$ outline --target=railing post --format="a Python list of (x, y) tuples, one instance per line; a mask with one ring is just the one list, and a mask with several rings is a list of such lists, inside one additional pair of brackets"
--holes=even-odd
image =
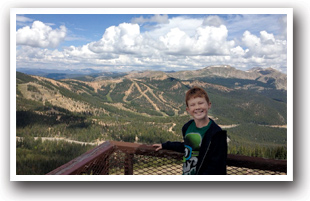
[(133, 175), (133, 162), (134, 154), (130, 153), (126, 153), (125, 159), (124, 170), (124, 174), (127, 175)]

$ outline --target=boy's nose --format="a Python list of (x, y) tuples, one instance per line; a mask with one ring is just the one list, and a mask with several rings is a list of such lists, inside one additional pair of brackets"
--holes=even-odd
[(196, 109), (200, 109), (200, 106), (199, 105), (195, 105), (194, 107), (195, 111)]

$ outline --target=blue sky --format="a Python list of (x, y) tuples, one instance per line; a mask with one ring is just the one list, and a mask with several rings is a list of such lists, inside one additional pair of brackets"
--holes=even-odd
[(25, 14), (16, 14), (16, 68), (80, 69), (89, 68), (106, 71), (157, 70), (188, 70), (199, 69), (213, 65), (229, 65), (239, 69), (246, 70), (256, 67), (266, 68), (271, 67), (286, 73), (287, 63), (287, 16), (283, 14), (211, 14), (183, 14), (151, 14), (145, 15), (137, 14)]

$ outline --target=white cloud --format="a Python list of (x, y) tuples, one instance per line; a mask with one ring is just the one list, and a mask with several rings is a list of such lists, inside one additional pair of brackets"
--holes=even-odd
[[(210, 65), (228, 64), (239, 68), (264, 67), (274, 67), (279, 69), (286, 65), (286, 40), (270, 32), (261, 30), (258, 35), (253, 34), (249, 31), (245, 31), (242, 35), (233, 40), (229, 40), (229, 30), (222, 19), (217, 16), (210, 16), (205, 19), (184, 17), (179, 16), (168, 20), (169, 23), (163, 24), (157, 24), (146, 32), (141, 32), (139, 25), (134, 23), (122, 23), (116, 26), (107, 27), (100, 40), (91, 42), (78, 47), (73, 45), (62, 50), (48, 50), (43, 48), (56, 47), (63, 40), (67, 33), (66, 28), (62, 26), (58, 29), (54, 29), (41, 22), (37, 21), (33, 23), (32, 27), (25, 27), (18, 30), (16, 35), (18, 39), (17, 45), (28, 45), (28, 47), (24, 46), (17, 51), (17, 60), (18, 64), (31, 66), (33, 62), (40, 63), (47, 63), (61, 65), (69, 65), (73, 64), (77, 67), (98, 66), (106, 67), (111, 65), (114, 68), (131, 70), (135, 68), (159, 68), (168, 70), (179, 69), (190, 69), (201, 68)], [(164, 22), (164, 16), (158, 15), (150, 18), (136, 18), (134, 21), (142, 23), (147, 22)]]
[(65, 26), (60, 26), (60, 28), (58, 29), (54, 29), (54, 30), (49, 26), (39, 21), (34, 21), (31, 27), (27, 26), (17, 30), (16, 35), (16, 41), (17, 45), (25, 45), (35, 47), (39, 47), (46, 48), (50, 47), (54, 48), (58, 46), (60, 42), (62, 42), (65, 38), (67, 30)]
[(140, 51), (143, 38), (141, 34), (140, 33), (140, 29), (139, 25), (135, 24), (123, 23), (118, 26), (112, 26), (107, 29), (106, 30), (100, 41), (89, 43), (89, 49), (95, 53), (105, 53), (110, 52), (108, 53), (127, 54), (132, 54), (137, 53)]
[(222, 25), (218, 27), (211, 26), (201, 27), (196, 28), (196, 33), (192, 38), (183, 31), (178, 28), (171, 29), (169, 33), (164, 36), (160, 37), (160, 41), (164, 43), (165, 47), (168, 49), (167, 53), (171, 54), (190, 55), (224, 55), (229, 54), (229, 49), (234, 45), (233, 41), (227, 41), (227, 31), (226, 26)]
[(231, 51), (231, 56), (238, 57), (243, 57), (246, 53), (248, 50), (249, 49), (244, 50), (242, 47), (238, 46), (237, 47), (231, 48), (230, 53)]
[(242, 41), (244, 46), (248, 48), (247, 52), (246, 57), (251, 57), (253, 56), (263, 58), (274, 58), (286, 53), (286, 40), (280, 40), (275, 38), (273, 34), (268, 33), (265, 31), (261, 31), (259, 37), (252, 34), (248, 31), (246, 31), (243, 35)]
[(153, 16), (149, 18), (145, 18), (142, 16), (141, 16), (138, 18), (134, 18), (130, 21), (135, 24), (135, 23), (139, 24), (148, 23), (160, 23), (160, 24), (164, 23), (164, 24), (169, 22), (168, 17), (168, 15), (166, 14), (162, 15), (157, 14), (153, 15)]
[(190, 49), (191, 49), (194, 42), (192, 38), (191, 38), (183, 31), (182, 31), (178, 28), (172, 28), (169, 33), (166, 34), (166, 35), (159, 38), (159, 41), (163, 43), (164, 47), (167, 51), (165, 51), (169, 54), (186, 54), (190, 53)]
[(165, 24), (158, 24), (153, 27), (150, 31), (146, 32), (147, 35), (156, 40), (160, 38), (159, 37), (163, 36), (169, 32), (171, 30), (175, 28), (177, 28), (184, 32), (189, 36), (191, 37), (194, 36), (198, 27), (202, 26), (203, 20), (203, 19), (198, 18), (194, 18), (182, 17), (178, 16), (180, 17), (169, 18), (169, 23)]
[[(194, 19), (185, 19), (181, 20), (179, 16), (177, 19), (173, 18), (169, 24), (157, 26), (154, 30), (143, 33), (140, 32), (140, 26), (137, 24), (124, 23), (107, 28), (101, 39), (98, 41), (92, 42), (86, 45), (94, 54), (108, 54), (135, 55), (135, 57), (148, 57), (156, 55), (161, 56), (165, 54), (195, 55), (199, 54), (206, 55), (217, 55), (228, 54), (230, 48), (234, 45), (233, 41), (226, 41), (227, 35), (227, 28), (223, 25), (217, 27), (211, 26), (201, 26), (203, 21), (201, 18), (200, 20)], [(182, 24), (182, 26), (177, 27)]]
[(16, 21), (19, 22), (31, 22), (34, 21), (30, 18), (24, 16), (18, 15), (16, 15)]
[(203, 25), (208, 26), (213, 26), (218, 27), (223, 24), (221, 18), (218, 16), (214, 15), (212, 16), (208, 16), (208, 17), (204, 19), (203, 24)]
[(229, 50), (233, 45), (234, 47), (234, 42), (232, 41), (227, 41), (228, 31), (226, 27), (227, 26), (221, 25), (219, 27), (209, 26), (204, 27), (204, 28), (200, 27), (197, 29), (197, 33), (196, 38), (198, 39), (196, 42), (196, 46), (194, 46), (198, 49), (202, 49), (200, 50), (203, 51), (203, 54), (216, 55), (224, 55), (229, 54)]
[(275, 39), (273, 34), (270, 34), (265, 31), (261, 31), (260, 34), (260, 36), (262, 44), (269, 44), (271, 45), (275, 43)]
[(84, 46), (80, 47), (71, 46), (67, 48), (66, 48), (62, 51), (65, 58), (70, 58), (79, 60), (80, 58), (81, 60), (86, 59), (97, 58), (97, 54), (90, 51), (87, 45), (82, 45)]

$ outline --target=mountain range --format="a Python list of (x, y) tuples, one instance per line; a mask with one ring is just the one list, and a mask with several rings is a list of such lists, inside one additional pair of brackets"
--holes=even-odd
[(185, 92), (192, 86), (197, 85), (203, 87), (208, 91), (213, 105), (211, 113), (222, 121), (227, 123), (254, 122), (261, 124), (278, 124), (282, 125), (286, 124), (286, 101), (287, 97), (286, 86), (286, 75), (270, 68), (265, 69), (257, 68), (247, 71), (241, 71), (229, 66), (211, 66), (200, 70), (171, 72), (149, 71), (122, 73), (95, 73), (88, 75), (80, 75), (75, 78), (57, 80), (45, 77), (29, 75), (17, 72), (17, 97), (19, 101), (16, 108), (28, 109), (23, 103), (25, 99), (34, 101), (41, 105), (50, 104), (56, 107), (65, 109), (72, 112), (90, 112), (94, 114), (99, 114), (103, 113), (109, 115), (116, 110), (122, 111), (126, 117), (130, 114), (141, 116), (175, 116), (183, 114), (185, 110), (184, 97)]
[(254, 68), (250, 70), (246, 71), (239, 70), (228, 65), (222, 65), (218, 66), (210, 66), (199, 70), (187, 71), (168, 72), (156, 71), (132, 71), (127, 73), (123, 72), (102, 72), (98, 70), (90, 69), (91, 68), (76, 70), (68, 70), (46, 69), (39, 69), (21, 68), (16, 71), (31, 75), (35, 75), (39, 76), (58, 80), (72, 78), (85, 79), (88, 81), (93, 81), (97, 78), (98, 79), (125, 76), (134, 78), (159, 77), (170, 77), (182, 80), (190, 80), (194, 79), (207, 77), (212, 78), (231, 78), (249, 80), (256, 80), (265, 83), (269, 82), (274, 84), (277, 89), (282, 89), (286, 90), (287, 80), (286, 74), (284, 74), (272, 68)]

